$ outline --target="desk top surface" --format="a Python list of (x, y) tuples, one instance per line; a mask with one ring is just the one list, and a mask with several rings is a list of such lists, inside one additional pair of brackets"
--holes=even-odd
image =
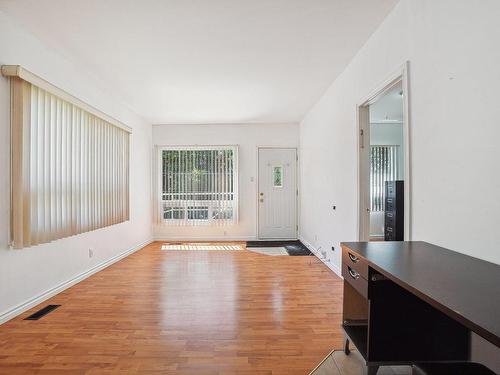
[(500, 266), (428, 243), (417, 241), (410, 242), (346, 242), (341, 245), (349, 248), (368, 261), (370, 266), (399, 285), (432, 305), (494, 344), (500, 347)]

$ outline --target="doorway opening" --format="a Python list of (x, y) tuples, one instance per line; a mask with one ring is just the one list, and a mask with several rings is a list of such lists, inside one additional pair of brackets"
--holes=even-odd
[(410, 239), (410, 222), (409, 139), (407, 108), (408, 108), (407, 93), (406, 66), (399, 74), (384, 85), (373, 95), (358, 106), (359, 146), (359, 236), (361, 241), (401, 241)]
[(258, 239), (297, 239), (297, 200), (298, 196), (297, 183), (297, 152), (296, 148), (263, 147), (258, 147), (258, 175), (257, 217)]

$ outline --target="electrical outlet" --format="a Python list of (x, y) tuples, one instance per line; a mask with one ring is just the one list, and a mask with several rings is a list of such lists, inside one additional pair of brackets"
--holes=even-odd
[(89, 258), (92, 258), (93, 257), (94, 253), (93, 249), (89, 248), (88, 250), (88, 254)]

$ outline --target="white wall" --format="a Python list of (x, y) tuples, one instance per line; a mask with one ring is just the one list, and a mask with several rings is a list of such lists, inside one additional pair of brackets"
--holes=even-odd
[[(493, 172), (499, 170), (500, 150), (498, 146), (500, 109), (497, 102), (500, 79), (500, 35), (498, 21), (500, 14), (500, 3), (495, 0), (486, 0), (474, 3), (464, 0), (416, 1), (402, 0), (309, 113), (300, 126), (301, 148), (301, 164), (308, 168), (301, 168), (301, 236), (311, 244), (328, 249), (342, 241), (355, 240), (357, 236), (356, 227), (356, 104), (372, 92), (406, 61), (410, 60), (410, 84), (412, 191), (412, 238), (431, 242), (500, 264), (499, 238), (497, 232), (497, 218), (500, 207), (500, 173)], [(334, 255), (335, 265), (340, 265), (340, 251)], [(337, 211), (332, 211), (331, 204), (337, 204)]]
[[(333, 259), (333, 268), (338, 270), (340, 263), (339, 241), (357, 240), (356, 183), (356, 104), (371, 93), (406, 61), (410, 61), (410, 85), (412, 205), (412, 239), (427, 241), (500, 264), (500, 238), (498, 234), (498, 213), (500, 209), (500, 148), (498, 144), (500, 137), (498, 94), (500, 83), (500, 32), (499, 28), (500, 4), (497, 0), (484, 0), (477, 2), (465, 0), (402, 0), (305, 118), (300, 127), (301, 155), (301, 236), (314, 246), (329, 249), (333, 244), (338, 250), (328, 256)], [(336, 212), (331, 209), (332, 203), (337, 205)]]
[[(18, 64), (127, 124), (133, 128), (130, 149), (130, 192), (131, 202), (130, 221), (84, 234), (42, 245), (20, 250), (12, 250), (8, 249), (9, 237), (10, 182), (9, 129), (9, 87), (7, 79), (0, 76), (0, 173), (1, 177), (0, 182), (0, 323), (23, 309), (22, 305), (127, 250), (132, 249), (150, 240), (151, 236), (150, 174), (151, 156), (151, 127), (140, 118), (123, 106), (112, 92), (104, 87), (99, 87), (93, 77), (85, 73), (85, 69), (72, 63), (49, 49), (0, 12), (0, 64)], [(88, 248), (93, 248), (94, 254), (93, 258), (88, 257)]]
[(216, 227), (187, 227), (158, 225), (154, 225), (154, 236), (158, 239), (237, 239), (243, 240), (255, 239), (257, 232), (256, 225), (257, 203), (257, 146), (277, 146), (298, 147), (299, 143), (298, 136), (298, 124), (241, 124), (219, 125), (208, 124), (204, 125), (153, 125), (153, 144), (161, 145), (238, 145), (239, 149), (239, 221), (236, 225)]

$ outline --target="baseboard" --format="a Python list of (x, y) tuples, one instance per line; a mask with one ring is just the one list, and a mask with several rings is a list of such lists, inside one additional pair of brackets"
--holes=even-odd
[(103, 262), (80, 274), (24, 302), (0, 315), (0, 325), (12, 319), (26, 311), (74, 285), (122, 259), (153, 242), (153, 240), (149, 239)]
[(326, 261), (319, 256), (318, 254), (318, 250), (311, 244), (301, 236), (299, 236), (299, 240), (325, 265), (338, 276), (343, 279), (342, 275), (341, 274), (341, 270), (335, 265), (330, 262)]
[(255, 236), (216, 236), (210, 237), (204, 236), (200, 237), (192, 236), (178, 236), (174, 237), (164, 236), (154, 236), (153, 239), (155, 241), (218, 241), (222, 242), (229, 241), (253, 241), (257, 240)]

